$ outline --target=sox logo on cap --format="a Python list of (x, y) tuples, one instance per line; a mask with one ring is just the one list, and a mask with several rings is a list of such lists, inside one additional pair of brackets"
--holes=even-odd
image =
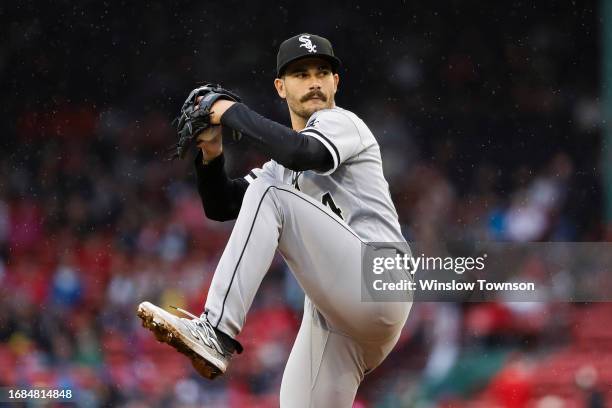
[(315, 53), (316, 51), (316, 45), (312, 44), (311, 40), (310, 39), (310, 35), (303, 35), (298, 38), (301, 43), (300, 47), (304, 47), (311, 53)]

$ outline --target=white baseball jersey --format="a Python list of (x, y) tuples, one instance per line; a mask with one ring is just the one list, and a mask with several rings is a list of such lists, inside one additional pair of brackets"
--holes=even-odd
[(309, 119), (305, 128), (300, 132), (316, 138), (328, 149), (333, 159), (333, 168), (323, 174), (313, 170), (299, 172), (291, 171), (272, 159), (259, 168), (253, 169), (245, 178), (250, 184), (255, 178), (265, 176), (292, 186), (322, 203), (343, 220), (366, 242), (404, 242), (400, 227), (396, 210), (390, 196), (389, 187), (383, 173), (380, 148), (374, 136), (365, 123), (355, 114), (339, 107), (316, 111)]

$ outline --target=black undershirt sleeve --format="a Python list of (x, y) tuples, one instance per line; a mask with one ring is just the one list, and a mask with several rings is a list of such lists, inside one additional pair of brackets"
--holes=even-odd
[[(333, 168), (333, 157), (327, 148), (318, 140), (311, 136), (299, 133), (287, 127), (266, 118), (249, 109), (246, 105), (237, 102), (225, 112), (221, 119), (222, 125), (230, 127), (243, 133), (252, 143), (259, 150), (287, 168), (296, 171), (315, 170), (324, 172)], [(237, 218), (248, 183), (244, 178), (230, 179), (224, 169), (225, 160), (223, 154), (204, 165), (202, 152), (198, 151), (195, 161), (196, 176), (198, 190), (206, 216), (210, 219), (218, 221), (225, 221)]]
[(264, 117), (255, 112), (242, 103), (235, 103), (221, 116), (221, 124), (242, 132), (243, 136), (249, 138), (256, 148), (287, 168), (296, 171), (315, 170), (324, 172), (333, 168), (333, 157), (327, 148), (318, 140), (311, 136), (297, 132), (285, 126)]
[(200, 150), (195, 160), (196, 175), (198, 191), (201, 198), (206, 216), (210, 219), (218, 221), (223, 221), (232, 220), (237, 218), (248, 183), (244, 178), (231, 179), (227, 176), (224, 166), (225, 160), (222, 154), (205, 165), (202, 161), (203, 156)]

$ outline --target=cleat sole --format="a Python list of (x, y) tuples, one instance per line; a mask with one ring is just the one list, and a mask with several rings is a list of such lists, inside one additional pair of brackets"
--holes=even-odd
[(190, 359), (193, 367), (199, 374), (208, 379), (212, 380), (225, 373), (219, 368), (212, 363), (207, 359), (216, 360), (213, 356), (207, 355), (206, 351), (202, 349), (203, 356), (196, 352), (185, 343), (189, 342), (171, 325), (166, 323), (163, 319), (156, 321), (155, 316), (152, 310), (153, 305), (148, 302), (143, 302), (138, 306), (137, 314), (141, 321), (142, 326), (152, 332), (158, 341), (169, 345)]

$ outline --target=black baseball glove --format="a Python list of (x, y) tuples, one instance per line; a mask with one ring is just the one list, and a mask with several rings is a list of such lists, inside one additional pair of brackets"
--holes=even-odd
[[(177, 149), (171, 156), (172, 159), (180, 158), (184, 158), (189, 148), (194, 145), (199, 134), (212, 126), (210, 122), (211, 108), (214, 103), (220, 99), (225, 99), (237, 102), (241, 101), (240, 97), (216, 84), (207, 84), (191, 91), (189, 95), (182, 106), (180, 114), (173, 123), (175, 125), (179, 138), (178, 142), (172, 150)], [(239, 141), (241, 137), (241, 133), (228, 128), (227, 132), (224, 130), (223, 135), (228, 136), (234, 141)], [(198, 103), (197, 100), (201, 96), (203, 97)]]

